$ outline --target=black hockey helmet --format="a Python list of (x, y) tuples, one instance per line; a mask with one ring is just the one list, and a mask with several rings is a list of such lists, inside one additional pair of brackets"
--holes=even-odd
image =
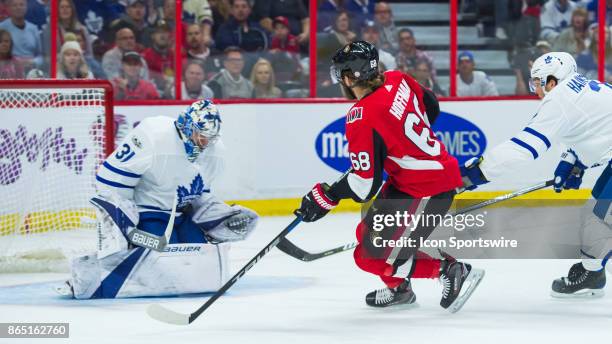
[(342, 72), (349, 72), (352, 77), (357, 80), (364, 81), (372, 79), (379, 73), (378, 68), (379, 55), (377, 50), (374, 45), (364, 41), (357, 41), (348, 44), (336, 52), (332, 58), (331, 76), (337, 82), (342, 82)]

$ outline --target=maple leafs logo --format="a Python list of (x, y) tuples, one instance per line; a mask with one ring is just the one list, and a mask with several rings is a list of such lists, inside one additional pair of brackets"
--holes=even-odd
[(178, 207), (182, 207), (187, 205), (197, 198), (199, 198), (202, 193), (206, 191), (204, 187), (204, 183), (202, 177), (198, 173), (191, 183), (189, 189), (183, 186), (179, 186), (177, 190), (178, 202)]

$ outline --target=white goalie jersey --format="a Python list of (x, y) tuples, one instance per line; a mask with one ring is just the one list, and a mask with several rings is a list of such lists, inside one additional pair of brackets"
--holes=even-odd
[(99, 194), (117, 193), (123, 198), (134, 201), (139, 210), (146, 209), (168, 211), (172, 206), (174, 195), (178, 197), (177, 208), (180, 209), (198, 199), (204, 194), (210, 192), (210, 186), (217, 175), (222, 172), (223, 164), (222, 156), (223, 144), (219, 141), (204, 150), (193, 163), (187, 159), (183, 142), (180, 138), (174, 123), (174, 118), (161, 116), (144, 119), (119, 145), (113, 155), (108, 158), (100, 168), (96, 177)]
[(582, 163), (587, 166), (591, 166), (596, 163), (604, 163), (612, 159), (612, 85), (588, 79), (578, 73), (564, 80), (549, 93), (543, 99), (535, 115), (523, 130), (513, 138), (499, 145), (485, 153), (480, 168), (487, 180), (494, 180), (518, 163), (536, 159), (549, 149), (554, 143), (560, 143), (573, 150)]

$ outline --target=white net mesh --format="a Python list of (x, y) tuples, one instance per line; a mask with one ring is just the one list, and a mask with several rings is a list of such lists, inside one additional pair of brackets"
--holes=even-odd
[(104, 159), (105, 93), (103, 88), (42, 88), (4, 89), (0, 85), (0, 109), (2, 116), (0, 127), (0, 271), (54, 271), (67, 269), (66, 258), (95, 250), (95, 213), (88, 201), (94, 193), (95, 172)]

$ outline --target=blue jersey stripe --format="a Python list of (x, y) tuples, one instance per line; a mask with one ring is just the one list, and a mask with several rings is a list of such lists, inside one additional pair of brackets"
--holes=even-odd
[(525, 142), (515, 137), (511, 139), (511, 141), (524, 148), (528, 150), (533, 155), (534, 159), (537, 159), (539, 155), (538, 154), (536, 150), (531, 146)]
[(126, 177), (135, 178), (140, 178), (141, 176), (141, 174), (137, 174), (122, 170), (111, 165), (106, 161), (103, 164), (103, 166), (107, 168), (109, 170), (115, 173)]
[(525, 130), (524, 131), (533, 135), (537, 137), (543, 141), (547, 147), (548, 150), (551, 146), (551, 143), (548, 138), (544, 135), (533, 129), (529, 127), (527, 127), (523, 129)]
[(130, 186), (116, 182), (110, 181), (103, 178), (98, 175), (96, 175), (96, 180), (97, 180), (102, 183), (113, 187), (122, 188), (127, 188), (134, 189), (134, 186)]

